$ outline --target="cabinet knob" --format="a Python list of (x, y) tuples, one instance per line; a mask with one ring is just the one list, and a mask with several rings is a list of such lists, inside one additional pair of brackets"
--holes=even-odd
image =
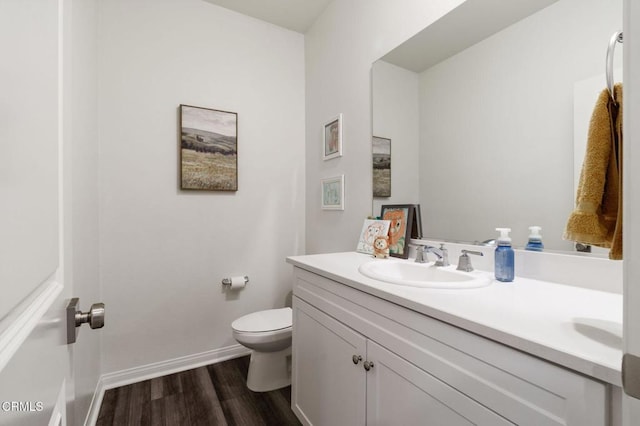
[(363, 365), (365, 370), (368, 371), (374, 367), (374, 363), (371, 361), (365, 361)]
[(362, 362), (362, 356), (358, 355), (353, 355), (352, 358), (353, 363), (357, 365), (361, 360)]

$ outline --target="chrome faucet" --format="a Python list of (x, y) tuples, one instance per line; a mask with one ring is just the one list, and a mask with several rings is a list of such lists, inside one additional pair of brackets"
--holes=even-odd
[(434, 264), (434, 266), (441, 267), (448, 266), (450, 265), (448, 257), (448, 249), (445, 248), (443, 242), (439, 248), (434, 247), (430, 246), (425, 246), (425, 251), (426, 253), (430, 252), (435, 254), (438, 258)]
[(416, 245), (416, 255), (415, 262), (420, 263), (428, 263), (427, 253), (434, 253), (438, 258), (434, 264), (434, 266), (440, 267), (443, 266), (449, 266), (450, 264), (448, 258), (448, 251), (442, 243), (439, 249), (435, 247), (427, 245)]
[(467, 254), (472, 254), (476, 255), (483, 256), (483, 253), (479, 251), (461, 250), (462, 254), (459, 258), (457, 269), (462, 271), (469, 272), (473, 271), (474, 269), (472, 266), (470, 258)]

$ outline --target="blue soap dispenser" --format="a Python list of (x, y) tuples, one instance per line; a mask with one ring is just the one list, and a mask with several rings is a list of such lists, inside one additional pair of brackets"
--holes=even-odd
[(543, 251), (544, 245), (543, 247), (542, 238), (540, 234), (541, 228), (540, 226), (529, 226), (530, 233), (528, 242), (525, 249), (531, 251)]
[(495, 251), (495, 265), (494, 269), (495, 273), (495, 277), (498, 281), (505, 282), (512, 282), (514, 279), (514, 252), (511, 246), (511, 239), (509, 236), (510, 228), (496, 228), (496, 231), (500, 232), (500, 236), (497, 241), (497, 247)]

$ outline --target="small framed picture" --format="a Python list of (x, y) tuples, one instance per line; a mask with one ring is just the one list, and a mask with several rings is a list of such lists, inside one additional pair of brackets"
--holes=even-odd
[(373, 136), (372, 141), (373, 175), (373, 197), (391, 197), (391, 139)]
[(323, 210), (344, 210), (344, 174), (336, 177), (326, 178), (321, 180), (321, 205)]
[(381, 220), (365, 219), (359, 240), (356, 249), (357, 252), (368, 254), (374, 254), (374, 242), (377, 237), (384, 237), (388, 235), (390, 225), (390, 221), (386, 220)]
[(342, 156), (342, 114), (340, 113), (325, 124), (323, 130), (323, 159), (327, 160)]
[(412, 233), (413, 226), (415, 218), (415, 205), (408, 204), (404, 205), (383, 205), (381, 208), (381, 219), (390, 221), (389, 236), (389, 252), (390, 256), (407, 259), (409, 254), (409, 250), (408, 246)]

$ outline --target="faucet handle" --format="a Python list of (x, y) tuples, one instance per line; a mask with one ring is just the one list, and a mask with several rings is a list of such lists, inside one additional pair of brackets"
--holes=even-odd
[(441, 267), (445, 266), (449, 266), (450, 264), (448, 257), (448, 249), (444, 247), (444, 243), (441, 243), (440, 246), (441, 255), (435, 263), (435, 266)]
[(471, 264), (470, 258), (468, 254), (483, 256), (483, 252), (477, 251), (466, 250), (462, 249), (462, 254), (459, 258), (457, 269), (462, 271), (469, 272), (473, 271), (474, 269)]
[(426, 246), (419, 244), (410, 244), (412, 243), (408, 244), (416, 248), (416, 253), (415, 262), (418, 263), (426, 263), (427, 261), (425, 251)]
[(416, 263), (427, 263), (428, 259), (427, 258), (427, 254), (426, 252), (427, 246), (426, 246), (422, 244), (413, 244), (409, 243), (410, 246), (416, 248)]

